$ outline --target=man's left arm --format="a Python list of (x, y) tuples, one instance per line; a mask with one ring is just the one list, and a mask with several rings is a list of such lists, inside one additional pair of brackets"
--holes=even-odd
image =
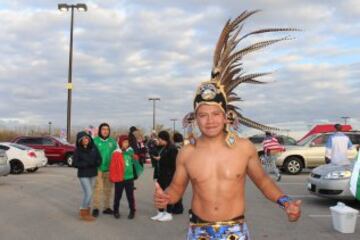
[(258, 188), (263, 194), (265, 196), (270, 200), (280, 205), (286, 212), (288, 216), (289, 221), (297, 221), (300, 216), (301, 212), (300, 208), (301, 202), (300, 200), (294, 201), (286, 196), (281, 190), (274, 182), (265, 172), (260, 162), (256, 149), (253, 144), (249, 143), (249, 148), (250, 154), (247, 169), (247, 173), (248, 175)]

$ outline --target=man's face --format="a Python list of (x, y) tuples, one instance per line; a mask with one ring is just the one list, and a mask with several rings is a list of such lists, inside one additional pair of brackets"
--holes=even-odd
[(101, 129), (101, 135), (103, 138), (107, 138), (109, 135), (110, 130), (108, 126), (103, 126)]
[(160, 138), (159, 139), (159, 145), (162, 146), (166, 146), (167, 144), (168, 143), (164, 140)]
[(195, 115), (197, 123), (202, 134), (207, 137), (215, 137), (222, 133), (224, 129), (224, 125), (226, 124), (226, 120), (225, 115), (220, 106), (214, 105), (201, 104), (198, 108)]

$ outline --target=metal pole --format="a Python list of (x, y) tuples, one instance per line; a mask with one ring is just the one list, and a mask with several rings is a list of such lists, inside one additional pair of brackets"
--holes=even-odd
[(160, 100), (160, 98), (156, 98), (152, 97), (147, 99), (150, 101), (153, 101), (153, 130), (155, 130), (156, 124), (155, 118), (156, 114), (156, 101), (159, 100)]
[(153, 100), (153, 130), (155, 130), (155, 117), (156, 111), (155, 113), (156, 109), (155, 111), (156, 107), (156, 102), (157, 101)]
[(341, 117), (344, 121), (344, 125), (348, 124), (347, 123), (347, 119), (351, 118), (348, 116), (343, 116)]
[(72, 68), (73, 48), (73, 32), (74, 12), (74, 6), (72, 6), (70, 7), (71, 11), (71, 15), (70, 34), (70, 40), (69, 57), (69, 61), (68, 80), (68, 87), (67, 85), (68, 91), (67, 110), (67, 141), (70, 142), (71, 134), (71, 116), (72, 96)]
[(174, 118), (169, 120), (173, 121), (173, 133), (175, 133), (176, 127), (175, 128), (176, 124), (176, 121), (179, 120)]
[(49, 126), (49, 136), (51, 136), (51, 126), (52, 122), (50, 121), (48, 122)]

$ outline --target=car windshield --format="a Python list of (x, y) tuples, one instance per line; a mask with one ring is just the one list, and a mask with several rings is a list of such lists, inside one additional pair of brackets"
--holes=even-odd
[(11, 143), (10, 146), (14, 147), (21, 150), (30, 150), (33, 149), (27, 146), (14, 143)]
[(303, 146), (309, 142), (313, 139), (315, 138), (313, 137), (318, 135), (311, 135), (297, 142), (297, 145)]
[(58, 138), (59, 137), (54, 137), (54, 139), (56, 139), (58, 141), (63, 144), (69, 145), (71, 144), (64, 139)]

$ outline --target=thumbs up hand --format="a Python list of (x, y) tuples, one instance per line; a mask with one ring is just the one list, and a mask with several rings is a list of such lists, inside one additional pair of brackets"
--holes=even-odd
[(300, 218), (301, 214), (301, 200), (297, 200), (289, 203), (285, 208), (285, 210), (288, 216), (288, 218), (290, 222), (294, 222), (296, 221)]
[(170, 198), (168, 194), (165, 192), (163, 190), (158, 183), (159, 182), (155, 182), (154, 202), (156, 208), (161, 209), (162, 209), (166, 208), (169, 202), (170, 202)]

